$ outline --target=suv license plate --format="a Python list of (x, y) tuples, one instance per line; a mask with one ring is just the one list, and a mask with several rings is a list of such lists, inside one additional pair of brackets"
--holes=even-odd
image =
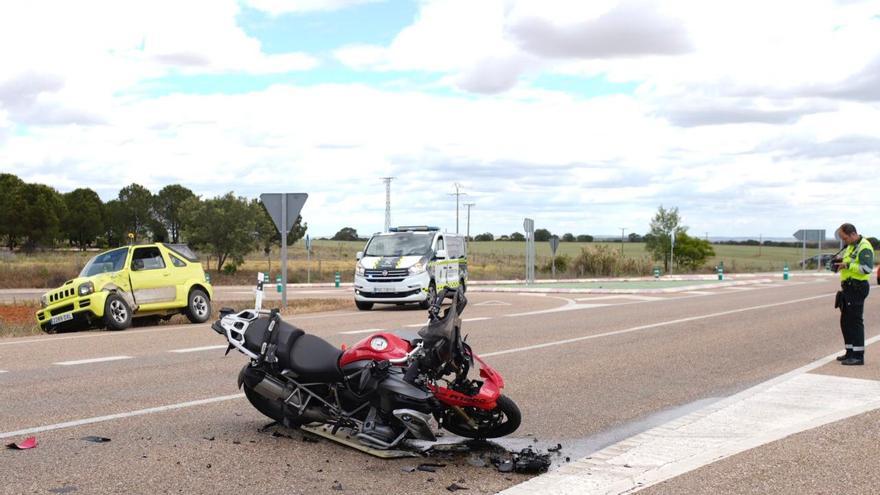
[(374, 291), (376, 293), (391, 293), (396, 292), (398, 291), (394, 288), (375, 288)]
[(73, 319), (73, 314), (71, 313), (67, 313), (61, 315), (55, 316), (51, 318), (50, 322), (52, 325), (56, 325), (63, 322), (69, 321)]

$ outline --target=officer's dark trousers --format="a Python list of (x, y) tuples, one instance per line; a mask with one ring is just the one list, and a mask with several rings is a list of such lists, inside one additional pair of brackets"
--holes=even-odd
[(863, 312), (864, 314), (864, 304), (869, 292), (869, 283), (865, 281), (849, 280), (842, 283), (842, 293), (840, 325), (844, 340), (847, 355), (863, 360), (865, 346)]

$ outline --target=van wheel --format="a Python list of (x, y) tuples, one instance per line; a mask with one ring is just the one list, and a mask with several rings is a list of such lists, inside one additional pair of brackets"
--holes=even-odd
[(356, 299), (355, 303), (358, 310), (367, 311), (371, 310), (373, 307), (374, 303), (365, 301), (357, 301)]
[(419, 307), (422, 309), (428, 309), (436, 298), (437, 294), (435, 283), (432, 281), (429, 286), (428, 290), (428, 294), (425, 300), (419, 303)]
[(129, 327), (132, 321), (132, 313), (126, 301), (119, 295), (115, 293), (110, 293), (105, 302), (104, 314), (103, 319), (107, 329), (114, 331), (123, 330)]

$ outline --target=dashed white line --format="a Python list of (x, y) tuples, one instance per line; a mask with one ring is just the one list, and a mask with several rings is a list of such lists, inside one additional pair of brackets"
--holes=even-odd
[(178, 349), (167, 351), (174, 353), (185, 353), (205, 351), (211, 350), (224, 349), (228, 347), (227, 345), (214, 345), (210, 346), (207, 346), (191, 348)]
[(244, 397), (244, 394), (229, 395), (211, 398), (139, 410), (66, 422), (8, 432), (0, 433), (0, 439), (31, 434), (60, 429), (91, 424), (118, 419), (144, 415), (174, 410), (219, 402), (237, 399)]
[(471, 322), (488, 320), (493, 319), (490, 317), (476, 317), (472, 318), (462, 319), (462, 322)]
[(89, 359), (70, 361), (58, 362), (52, 364), (56, 365), (63, 366), (68, 366), (86, 364), (115, 361), (122, 360), (132, 359), (132, 356), (112, 356), (108, 357), (96, 358)]
[(4, 373), (8, 373), (8, 370), (0, 370), (0, 374)]
[(427, 321), (423, 323), (413, 324), (405, 325), (405, 327), (410, 328), (420, 328), (427, 325)]
[(351, 331), (339, 332), (340, 334), (349, 335), (368, 333), (386, 332), (386, 329), (372, 328), (372, 329), (368, 329)]

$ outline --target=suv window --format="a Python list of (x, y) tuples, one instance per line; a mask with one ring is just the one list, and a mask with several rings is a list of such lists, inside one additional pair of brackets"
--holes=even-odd
[(166, 266), (161, 253), (157, 247), (148, 247), (144, 248), (136, 248), (133, 253), (131, 268), (136, 271), (158, 269), (162, 269)]
[(184, 262), (174, 255), (173, 254), (169, 254), (170, 260), (171, 258), (171, 263), (176, 267), (185, 267), (187, 266), (185, 262)]
[(128, 247), (126, 247), (103, 253), (93, 258), (88, 262), (79, 275), (81, 277), (87, 277), (96, 275), (102, 273), (116, 272), (122, 270), (128, 253)]

